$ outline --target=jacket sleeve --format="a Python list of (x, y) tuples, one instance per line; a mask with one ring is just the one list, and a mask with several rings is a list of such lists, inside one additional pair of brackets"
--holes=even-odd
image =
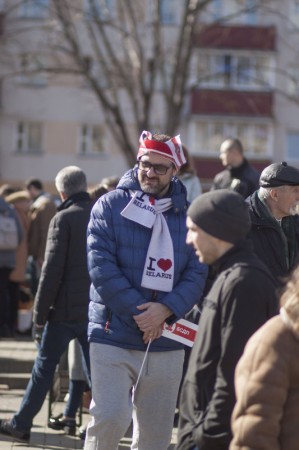
[[(232, 418), (232, 429), (234, 436), (229, 450), (235, 450), (241, 448), (262, 448), (266, 450), (281, 449), (280, 433), (283, 416), (287, 408), (286, 404), (290, 387), (290, 366), (289, 362), (295, 354), (290, 352), (288, 346), (282, 345), (283, 340), (276, 327), (267, 324), (259, 330), (249, 341), (236, 369), (235, 382), (237, 399)], [(286, 329), (284, 333), (292, 333)]]
[(68, 251), (69, 228), (67, 223), (59, 213), (53, 217), (50, 223), (48, 232), (45, 259), (43, 264), (37, 292), (34, 304), (34, 309), (33, 322), (39, 325), (44, 325), (48, 319), (51, 308), (54, 307), (57, 294), (61, 286), (64, 274), (64, 269)]
[[(203, 423), (193, 430), (193, 440), (201, 450), (208, 450), (218, 449), (218, 445), (226, 445), (222, 448), (227, 448), (231, 439), (230, 420), (235, 402), (234, 383), (234, 374), (237, 363), (249, 338), (270, 316), (276, 314), (270, 309), (269, 304), (277, 305), (274, 285), (264, 278), (260, 279), (256, 270), (254, 276), (242, 279), (242, 271), (234, 280), (227, 279), (223, 288), (219, 306), (221, 313), (219, 320), (221, 321), (221, 349), (216, 371), (216, 378), (212, 398), (208, 405)], [(255, 276), (257, 283), (252, 283)]]
[[(145, 299), (141, 290), (133, 286), (129, 279), (125, 276), (119, 265), (117, 257), (117, 238), (113, 227), (122, 225), (113, 223), (110, 207), (102, 198), (92, 210), (91, 217), (88, 228), (88, 262), (89, 272), (92, 283), (92, 290), (94, 289), (100, 297), (105, 299), (105, 304), (116, 314), (123, 318), (130, 317), (134, 314), (138, 313), (137, 307), (150, 299)], [(174, 315), (173, 319), (183, 317), (199, 299), (204, 286), (207, 270), (206, 266), (198, 263), (194, 251), (188, 248), (190, 257), (187, 266), (181, 276), (181, 280), (174, 288), (172, 292), (163, 296), (162, 302), (171, 309)]]

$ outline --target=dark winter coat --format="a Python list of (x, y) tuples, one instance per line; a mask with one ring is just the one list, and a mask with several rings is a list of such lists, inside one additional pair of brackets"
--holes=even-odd
[[(18, 242), (20, 243), (23, 236), (22, 228), (16, 212), (15, 208), (7, 202), (2, 198), (0, 196), (0, 214), (4, 215), (4, 216), (12, 218), (16, 221), (18, 237)], [(15, 268), (16, 262), (16, 250), (2, 250), (0, 253), (0, 268), (11, 269)]]
[(260, 175), (256, 169), (248, 163), (248, 162), (245, 158), (244, 161), (239, 167), (231, 168), (227, 168), (216, 175), (212, 185), (211, 190), (222, 189), (230, 189), (234, 190), (239, 193), (245, 198), (246, 198), (259, 188), (259, 179)]
[(48, 321), (70, 321), (87, 322), (90, 281), (87, 268), (86, 233), (92, 204), (88, 193), (82, 192), (72, 196), (61, 204), (56, 214), (51, 220), (48, 233), (45, 258), (34, 305), (34, 322), (39, 325), (43, 325)]
[(259, 198), (257, 191), (247, 200), (252, 224), (249, 236), (253, 243), (255, 252), (258, 256), (265, 264), (275, 279), (278, 286), (284, 283), (285, 279), (298, 262), (299, 240), (299, 220), (298, 216), (292, 216), (284, 217), (280, 226), (274, 218), (270, 214)]
[(196, 341), (192, 350), (188, 369), (182, 390), (179, 409), (180, 413), (177, 450), (191, 450), (196, 446), (201, 450), (227, 450), (231, 439), (230, 417), (235, 403), (234, 384), (234, 370), (249, 337), (267, 320), (278, 312), (278, 301), (275, 294), (275, 283), (264, 264), (254, 255), (249, 241), (241, 241), (220, 258), (215, 266), (217, 277), (210, 291), (204, 300)]
[[(203, 290), (207, 273), (207, 266), (200, 263), (192, 247), (186, 244), (186, 211), (187, 207), (186, 190), (180, 181), (176, 177), (172, 181), (168, 196), (172, 198), (173, 206), (163, 214), (166, 220), (172, 238), (174, 250), (174, 275), (173, 288), (171, 292), (154, 291), (147, 288), (141, 287), (142, 276), (147, 253), (152, 233), (152, 230), (120, 215), (131, 199), (130, 191), (141, 190), (134, 170), (130, 170), (121, 179), (117, 189), (102, 196), (93, 208), (88, 229), (88, 260), (91, 284), (89, 315), (89, 341), (107, 344), (130, 349), (145, 350), (146, 346), (143, 341), (143, 335), (132, 316), (139, 313), (137, 306), (153, 300), (153, 292), (156, 301), (165, 305), (173, 312), (172, 320), (174, 321), (184, 316), (200, 298)], [(164, 351), (182, 349), (183, 345), (171, 339), (162, 337), (151, 342), (150, 351)]]

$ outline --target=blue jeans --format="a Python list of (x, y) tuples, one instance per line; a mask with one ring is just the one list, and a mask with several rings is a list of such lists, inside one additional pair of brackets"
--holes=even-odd
[(82, 396), (85, 390), (86, 386), (86, 382), (82, 380), (69, 380), (69, 396), (64, 412), (65, 417), (74, 418), (82, 400)]
[(19, 410), (12, 418), (12, 425), (19, 430), (24, 431), (29, 431), (32, 426), (33, 419), (40, 410), (46, 397), (47, 393), (50, 389), (56, 367), (62, 355), (67, 348), (69, 343), (72, 339), (77, 338), (81, 346), (88, 371), (90, 374), (89, 349), (89, 345), (87, 339), (87, 322), (83, 323), (71, 322), (47, 322), (43, 334), (40, 348), (33, 367), (31, 378), (28, 384)]

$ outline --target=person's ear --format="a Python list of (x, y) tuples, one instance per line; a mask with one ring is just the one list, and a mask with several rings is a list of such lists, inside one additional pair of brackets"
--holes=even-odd
[(270, 196), (273, 201), (277, 201), (278, 199), (279, 194), (278, 193), (278, 189), (272, 188), (270, 191)]
[(177, 176), (175, 175), (179, 172), (179, 168), (177, 168), (173, 163), (172, 174), (173, 176)]
[(62, 191), (60, 191), (59, 194), (62, 201), (65, 201), (67, 198), (66, 194)]

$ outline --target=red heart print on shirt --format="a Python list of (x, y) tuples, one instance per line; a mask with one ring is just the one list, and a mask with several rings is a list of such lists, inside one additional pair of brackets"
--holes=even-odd
[(165, 272), (171, 268), (172, 267), (172, 263), (170, 259), (166, 259), (160, 258), (157, 263), (158, 267), (164, 271)]

